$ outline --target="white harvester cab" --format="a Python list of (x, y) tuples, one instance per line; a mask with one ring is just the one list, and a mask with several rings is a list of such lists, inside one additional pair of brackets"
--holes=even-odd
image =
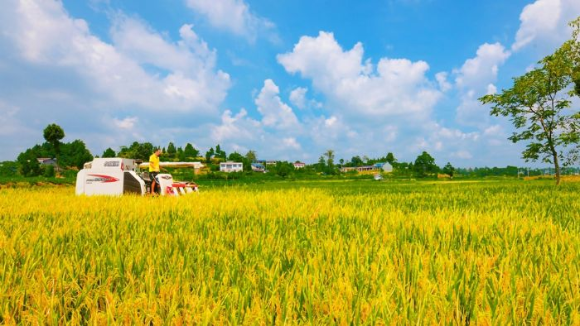
[[(139, 168), (144, 168), (148, 167), (148, 163), (139, 164), (134, 159), (114, 158), (96, 158), (91, 162), (85, 163), (84, 168), (77, 173), (76, 188), (76, 195), (116, 195), (131, 194), (144, 195), (149, 193), (151, 182), (148, 172), (139, 172)], [(195, 183), (183, 182), (175, 182), (170, 174), (161, 173), (156, 176), (160, 187), (160, 195), (177, 195), (195, 192), (199, 189)], [(159, 167), (173, 167), (178, 168), (182, 167), (198, 169), (204, 166), (198, 162), (161, 162)]]

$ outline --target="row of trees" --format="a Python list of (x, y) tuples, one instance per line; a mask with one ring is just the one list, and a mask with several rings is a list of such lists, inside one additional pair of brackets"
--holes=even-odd
[[(62, 168), (75, 168), (80, 169), (86, 161), (91, 161), (93, 157), (83, 141), (78, 139), (68, 143), (63, 143), (62, 140), (65, 136), (64, 130), (59, 126), (55, 124), (51, 124), (46, 127), (43, 134), (45, 142), (34, 146), (19, 154), (17, 158), (20, 169), (20, 174), (24, 176), (37, 176), (39, 175), (52, 176)], [(37, 158), (50, 158), (56, 160), (56, 165), (41, 166)]]
[(428, 153), (424, 151), (416, 158), (414, 162), (399, 162), (391, 151), (384, 157), (373, 158), (353, 156), (349, 162), (341, 158), (338, 165), (334, 163), (335, 157), (333, 150), (327, 150), (319, 159), (319, 161), (314, 165), (314, 169), (318, 172), (334, 175), (339, 173), (340, 167), (358, 167), (372, 165), (378, 163), (387, 163), (391, 165), (395, 173), (401, 175), (424, 177), (436, 175), (439, 173), (443, 173), (453, 177), (455, 169), (449, 162), (442, 168), (436, 165), (434, 158)]

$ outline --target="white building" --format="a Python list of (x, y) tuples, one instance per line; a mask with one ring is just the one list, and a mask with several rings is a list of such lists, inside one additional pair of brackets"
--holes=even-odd
[(243, 163), (235, 162), (224, 162), (220, 163), (220, 172), (228, 172), (226, 173), (233, 172), (239, 172), (243, 171)]
[(295, 169), (300, 169), (305, 168), (306, 164), (301, 162), (296, 162), (294, 163), (293, 164)]

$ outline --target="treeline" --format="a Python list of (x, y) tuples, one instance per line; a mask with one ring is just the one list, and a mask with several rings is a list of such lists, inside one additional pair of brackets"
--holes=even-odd
[[(16, 163), (16, 168), (13, 164), (7, 163), (3, 164), (4, 169), (1, 169), (0, 172), (12, 175), (17, 173), (23, 176), (28, 177), (40, 176), (51, 177), (55, 176), (55, 174), (70, 171), (74, 174), (77, 170), (82, 168), (85, 163), (92, 160), (93, 156), (82, 140), (75, 140), (69, 143), (60, 142), (65, 136), (64, 130), (59, 126), (55, 124), (50, 124), (44, 130), (44, 134), (45, 142), (34, 146), (19, 154)], [(50, 164), (41, 164), (39, 158), (45, 158), (54, 161)]]
[[(293, 162), (279, 161), (264, 166), (266, 170), (264, 176), (290, 177), (294, 176), (301, 177), (326, 175), (333, 176), (344, 174), (341, 168), (372, 166), (378, 163), (390, 164), (392, 168), (391, 176), (408, 178), (469, 177), (475, 178), (501, 176), (513, 177), (524, 176), (536, 176), (554, 173), (546, 169), (532, 169), (509, 166), (502, 168), (495, 167), (463, 168), (456, 168), (449, 162), (441, 168), (437, 165), (433, 156), (424, 151), (414, 161), (408, 162), (398, 161), (392, 151), (381, 157), (354, 156), (349, 160), (341, 159), (337, 161), (333, 150), (327, 150), (322, 154), (317, 162), (298, 169), (295, 168)], [(4, 162), (0, 164), (0, 176), (13, 176), (18, 175), (28, 177), (42, 176), (52, 177), (58, 174), (72, 177), (87, 162), (93, 160), (93, 156), (83, 141), (78, 139), (68, 143), (61, 142), (65, 135), (61, 127), (52, 123), (44, 129), (45, 142), (34, 146), (19, 154), (16, 162)], [(201, 178), (233, 179), (255, 174), (252, 170), (252, 163), (259, 162), (256, 151), (250, 150), (244, 154), (236, 152), (228, 153), (218, 144), (204, 152), (196, 148), (190, 143), (186, 143), (184, 147), (180, 147), (171, 142), (165, 146), (156, 146), (149, 142), (134, 142), (128, 146), (121, 146), (118, 152), (108, 147), (100, 157), (122, 157), (147, 161), (156, 148), (162, 148), (160, 160), (165, 162), (178, 161), (189, 162), (200, 161), (206, 165), (205, 173)], [(218, 172), (220, 163), (226, 161), (243, 162), (243, 172), (226, 174)], [(576, 174), (580, 172), (577, 168), (566, 168), (564, 174)], [(51, 159), (47, 165), (39, 162), (39, 158)], [(357, 175), (356, 171), (345, 172), (352, 176)], [(178, 174), (183, 172), (173, 171)]]

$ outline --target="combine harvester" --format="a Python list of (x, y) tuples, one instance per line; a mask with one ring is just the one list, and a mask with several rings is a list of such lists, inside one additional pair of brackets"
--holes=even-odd
[[(85, 163), (83, 169), (78, 172), (76, 183), (76, 195), (112, 195), (117, 196), (127, 194), (133, 194), (144, 195), (150, 193), (151, 182), (148, 172), (140, 172), (140, 168), (147, 168), (150, 163), (141, 163), (137, 160), (120, 158), (96, 158), (91, 162)], [(163, 173), (157, 174), (157, 193), (164, 195), (178, 196), (199, 191), (198, 187), (195, 183), (187, 182), (175, 182), (171, 174)], [(204, 166), (198, 162), (160, 162), (160, 167), (165, 168), (188, 168), (199, 169)]]

